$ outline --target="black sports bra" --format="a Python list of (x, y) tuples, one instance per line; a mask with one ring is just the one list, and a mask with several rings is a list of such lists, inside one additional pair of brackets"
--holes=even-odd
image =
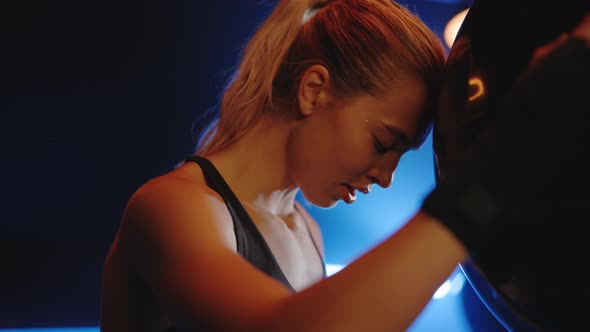
[[(208, 159), (198, 156), (190, 156), (184, 160), (187, 161), (196, 162), (201, 167), (207, 183), (210, 188), (214, 190), (223, 198), (232, 217), (237, 246), (237, 252), (248, 261), (262, 271), (286, 285), (291, 291), (295, 291), (285, 276), (262, 235), (249, 215), (221, 175), (214, 166)], [(326, 267), (317, 245), (312, 236), (308, 225), (308, 231), (314, 245), (322, 262), (323, 272), (323, 276), (326, 277)]]

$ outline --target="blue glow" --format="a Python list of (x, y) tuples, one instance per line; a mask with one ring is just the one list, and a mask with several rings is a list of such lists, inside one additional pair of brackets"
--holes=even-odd
[(313, 206), (300, 193), (297, 198), (319, 224), (323, 235), (327, 262), (334, 264), (346, 265), (383, 240), (404, 225), (419, 208), (424, 197), (431, 191), (435, 184), (433, 151), (432, 146), (432, 135), (429, 135), (426, 141), (419, 149), (407, 152), (402, 158), (394, 175), (392, 186), (386, 189), (374, 185), (371, 194), (357, 196), (356, 202), (350, 205), (340, 202), (333, 208), (325, 209)]
[(327, 276), (330, 276), (336, 273), (346, 266), (338, 264), (328, 264), (330, 263), (326, 264), (326, 270)]
[(459, 294), (462, 289), (465, 282), (465, 278), (463, 274), (455, 272), (452, 276), (441, 285), (433, 295), (433, 299), (435, 300), (443, 298), (446, 296), (453, 296)]
[(392, 185), (386, 189), (374, 185), (371, 194), (357, 196), (356, 202), (350, 205), (340, 202), (332, 208), (328, 209), (319, 208), (312, 205), (301, 194), (297, 197), (320, 226), (324, 239), (324, 244), (326, 255), (325, 260), (331, 264), (344, 266), (382, 241), (403, 226), (419, 208), (423, 199), (435, 186), (434, 165), (432, 142), (432, 134), (430, 134), (422, 146), (416, 150), (409, 151), (401, 159), (395, 172)]

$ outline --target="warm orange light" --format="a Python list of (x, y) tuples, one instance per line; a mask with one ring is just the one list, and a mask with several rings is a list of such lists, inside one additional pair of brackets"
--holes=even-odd
[(481, 96), (485, 93), (485, 89), (483, 81), (478, 77), (474, 77), (469, 79), (468, 83), (470, 87), (474, 87), (475, 89), (474, 93), (468, 98), (469, 101), (473, 101)]
[(451, 48), (454, 41), (462, 23), (470, 8), (466, 8), (460, 12), (450, 19), (445, 28), (443, 34), (444, 40), (448, 47)]

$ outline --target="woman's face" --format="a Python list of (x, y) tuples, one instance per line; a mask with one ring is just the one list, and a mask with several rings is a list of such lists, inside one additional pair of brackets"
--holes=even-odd
[(375, 183), (385, 188), (391, 184), (394, 171), (401, 157), (416, 140), (418, 121), (425, 107), (426, 92), (423, 82), (417, 79), (410, 79), (399, 84), (392, 95), (376, 97), (368, 94), (364, 94), (317, 109), (300, 121), (289, 138), (288, 153), (289, 171), (291, 178), (300, 189), (303, 195), (314, 205), (327, 208), (335, 205), (340, 199), (350, 204), (356, 199), (355, 191), (366, 191)]

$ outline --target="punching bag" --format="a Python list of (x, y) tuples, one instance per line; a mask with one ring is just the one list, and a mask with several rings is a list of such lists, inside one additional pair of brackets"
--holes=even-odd
[[(448, 55), (447, 69), (433, 131), (436, 178), (437, 182), (448, 173), (453, 161), (461, 158), (461, 147), (469, 144), (471, 138), (484, 128), (494, 113), (499, 103), (522, 73), (527, 70), (536, 49), (571, 31), (590, 10), (590, 0), (566, 0), (555, 2), (528, 0), (515, 1), (501, 0), (475, 0), (469, 10)], [(555, 158), (565, 157), (563, 164), (556, 168), (554, 174), (566, 174), (573, 184), (568, 190), (548, 188), (542, 190), (555, 191), (555, 200), (545, 206), (539, 206), (531, 223), (537, 229), (530, 233), (538, 237), (537, 246), (527, 249), (525, 256), (505, 264), (501, 259), (485, 266), (474, 260), (469, 260), (460, 266), (469, 283), (492, 314), (510, 331), (567, 331), (587, 325), (590, 290), (590, 274), (586, 272), (588, 257), (581, 226), (571, 227), (576, 224), (583, 225), (588, 218), (589, 209), (578, 203), (586, 195), (588, 166), (584, 156), (588, 142), (558, 142), (564, 148), (545, 152), (555, 154)], [(578, 120), (589, 118), (585, 115), (590, 109), (589, 103), (581, 103), (578, 110), (567, 110), (576, 113), (575, 120), (568, 119), (561, 110), (555, 110), (556, 119), (546, 130), (547, 135), (551, 135), (552, 125), (564, 130), (580, 131), (588, 122)], [(585, 84), (590, 95), (590, 83), (555, 80), (555, 89), (568, 89), (569, 84)], [(503, 252), (502, 243), (497, 243), (497, 253)], [(504, 252), (497, 257), (506, 257)], [(539, 177), (541, 183), (546, 179)]]

